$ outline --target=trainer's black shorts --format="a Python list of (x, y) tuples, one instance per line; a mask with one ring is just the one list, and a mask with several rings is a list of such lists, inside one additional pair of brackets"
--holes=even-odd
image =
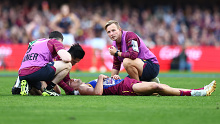
[(154, 63), (150, 60), (141, 60), (145, 63), (147, 63), (143, 70), (142, 76), (140, 78), (141, 81), (150, 81), (154, 78), (157, 77), (158, 73), (159, 74), (160, 67), (159, 64), (156, 64)]
[(53, 68), (54, 62), (51, 62), (49, 63), (45, 66), (43, 67), (39, 70), (31, 74), (24, 76), (19, 76), (21, 82), (21, 80), (26, 80), (31, 87), (34, 87), (38, 89), (39, 90), (40, 90), (42, 85), (40, 81), (44, 81), (48, 82), (53, 80), (55, 76), (55, 71), (56, 71), (54, 67)]

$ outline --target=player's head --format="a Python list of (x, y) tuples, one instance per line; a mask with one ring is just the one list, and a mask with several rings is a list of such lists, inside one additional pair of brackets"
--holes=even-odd
[(82, 80), (78, 79), (70, 79), (69, 86), (75, 90), (78, 90), (78, 87), (82, 84), (83, 84)]
[(49, 35), (49, 39), (55, 39), (61, 42), (63, 41), (63, 37), (62, 33), (61, 33), (58, 31), (52, 31)]
[(114, 41), (120, 41), (121, 39), (121, 28), (118, 22), (114, 20), (111, 20), (107, 22), (105, 26), (105, 29), (110, 39)]
[(71, 63), (73, 64), (71, 65), (75, 65), (77, 63), (84, 57), (85, 53), (85, 52), (82, 48), (78, 43), (74, 44), (73, 44), (68, 51), (71, 55), (72, 59)]

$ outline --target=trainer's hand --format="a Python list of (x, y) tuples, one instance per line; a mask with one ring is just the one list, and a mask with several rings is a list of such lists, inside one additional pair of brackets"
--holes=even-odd
[(117, 51), (117, 50), (114, 46), (110, 46), (112, 47), (109, 47), (109, 53), (114, 56)]
[(112, 78), (118, 80), (116, 79), (121, 79), (119, 75), (115, 75), (110, 78)]

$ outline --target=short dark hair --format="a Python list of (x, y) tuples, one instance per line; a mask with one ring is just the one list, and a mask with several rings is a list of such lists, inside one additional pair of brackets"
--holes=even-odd
[(80, 43), (76, 43), (72, 45), (68, 51), (71, 55), (73, 59), (77, 59), (75, 58), (82, 59), (84, 57), (85, 53), (85, 52), (79, 44)]
[(49, 35), (49, 39), (58, 39), (56, 40), (62, 39), (63, 41), (63, 37), (62, 33), (61, 33), (58, 31), (52, 31)]

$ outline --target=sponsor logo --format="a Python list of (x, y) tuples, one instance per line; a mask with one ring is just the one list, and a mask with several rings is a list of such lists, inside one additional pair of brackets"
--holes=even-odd
[(181, 51), (179, 47), (172, 47), (166, 46), (162, 48), (161, 49), (159, 52), (159, 56), (161, 60), (170, 60), (176, 57), (180, 54)]
[[(177, 47), (179, 46), (175, 47), (166, 46), (162, 48), (161, 49), (159, 52), (159, 56), (161, 60), (170, 60), (176, 57), (180, 54), (182, 49), (180, 48), (182, 47)], [(200, 59), (202, 55), (202, 50), (198, 48), (187, 48), (186, 51), (185, 50), (187, 56), (189, 60), (193, 60), (196, 61), (200, 60)]]
[(5, 56), (3, 57), (11, 55), (12, 53), (12, 48), (10, 47), (4, 46), (0, 46), (0, 56)]

